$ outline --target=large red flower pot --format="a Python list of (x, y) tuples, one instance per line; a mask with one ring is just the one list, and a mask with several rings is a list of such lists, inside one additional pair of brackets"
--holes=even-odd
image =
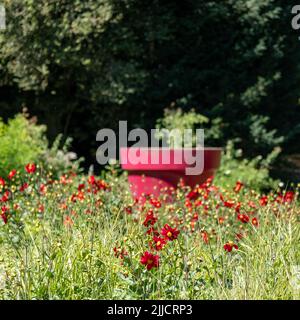
[[(192, 165), (190, 165), (188, 159), (183, 159), (182, 163), (178, 164), (174, 160), (177, 154), (182, 152), (186, 149), (170, 149), (172, 150), (161, 148), (138, 148), (134, 147), (128, 148), (120, 148), (121, 164), (123, 169), (128, 171), (128, 178), (131, 190), (135, 198), (140, 198), (141, 196), (150, 195), (157, 197), (163, 193), (170, 193), (177, 187), (179, 182), (182, 181), (186, 185), (192, 188), (196, 185), (205, 182), (207, 178), (214, 176), (220, 164), (222, 148), (204, 148), (203, 152), (199, 161), (203, 162), (203, 169), (202, 173), (195, 175), (186, 175), (186, 169)], [(170, 162), (167, 164), (163, 163), (162, 159), (165, 152), (170, 152)], [(191, 149), (191, 155), (195, 157), (196, 153), (196, 149)], [(141, 164), (134, 160), (143, 158), (144, 160)], [(159, 160), (154, 163), (152, 161), (153, 157)]]

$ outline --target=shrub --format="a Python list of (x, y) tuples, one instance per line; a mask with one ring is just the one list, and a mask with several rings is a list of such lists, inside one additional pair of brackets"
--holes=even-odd
[(49, 143), (46, 137), (46, 126), (37, 124), (36, 117), (29, 119), (27, 113), (17, 115), (12, 119), (5, 123), (0, 118), (0, 176), (5, 176), (11, 169), (21, 170), (27, 164), (31, 162), (39, 162), (44, 166), (49, 166), (55, 175), (58, 175), (68, 170), (78, 170), (81, 159), (74, 161), (78, 158), (75, 153), (68, 152), (71, 143), (71, 139), (67, 139), (63, 144), (62, 142), (61, 135), (58, 136), (51, 147), (49, 147)]
[(17, 114), (14, 118), (9, 120), (7, 124), (0, 120), (0, 175), (3, 176), (11, 169), (21, 169), (25, 164), (38, 160), (36, 159), (48, 149), (48, 142), (45, 136), (46, 128), (44, 125), (38, 125), (32, 120), (27, 119), (24, 114)]
[(234, 141), (230, 140), (228, 143), (223, 153), (221, 165), (216, 176), (216, 183), (224, 187), (233, 187), (236, 181), (240, 180), (250, 188), (256, 190), (266, 190), (272, 188), (277, 188), (279, 184), (279, 180), (271, 179), (269, 170), (270, 166), (277, 157), (280, 152), (280, 148), (275, 148), (265, 159), (260, 155), (251, 160), (249, 159), (242, 158), (244, 152), (240, 149), (235, 149), (234, 145)]

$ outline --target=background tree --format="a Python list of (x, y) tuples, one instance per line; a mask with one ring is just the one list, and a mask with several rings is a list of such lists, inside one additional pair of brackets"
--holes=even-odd
[(248, 156), (269, 153), (277, 144), (282, 144), (287, 153), (297, 150), (300, 130), (299, 89), (299, 54), (297, 36), (290, 26), (292, 2), (277, 0), (229, 0), (219, 1), (189, 0), (185, 1), (155, 0), (144, 2), (136, 0), (62, 0), (58, 1), (4, 0), (7, 11), (7, 30), (0, 33), (0, 103), (1, 113), (5, 118), (12, 115), (25, 104), (40, 120), (48, 125), (50, 138), (62, 132), (75, 138), (75, 147), (83, 154), (94, 160), (95, 134), (103, 126), (116, 127), (118, 120), (127, 119), (131, 126), (153, 127), (156, 119), (162, 116), (164, 108), (173, 105), (187, 110), (192, 108), (214, 120), (222, 133), (214, 143), (223, 145), (226, 140), (238, 137)]

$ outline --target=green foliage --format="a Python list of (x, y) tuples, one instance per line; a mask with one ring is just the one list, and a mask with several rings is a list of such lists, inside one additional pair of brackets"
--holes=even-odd
[(9, 120), (7, 124), (0, 120), (0, 176), (6, 177), (5, 176), (11, 169), (22, 170), (27, 163), (38, 162), (46, 167), (50, 167), (55, 175), (58, 175), (64, 172), (72, 170), (78, 170), (82, 159), (78, 159), (75, 153), (68, 151), (72, 140), (68, 139), (62, 144), (62, 135), (58, 136), (52, 146), (50, 147), (45, 134), (46, 132), (46, 126), (36, 124), (36, 118), (28, 119), (28, 114), (17, 114), (14, 118)]
[(0, 176), (4, 176), (8, 172), (13, 169), (23, 169), (24, 165), (31, 162), (35, 162), (43, 152), (47, 149), (48, 145), (45, 135), (46, 127), (43, 125), (37, 125), (25, 118), (24, 115), (19, 114), (12, 119), (6, 124), (0, 121)]
[[(154, 0), (149, 2), (134, 0), (116, 0), (60, 1), (4, 0), (8, 22), (6, 31), (0, 33), (0, 105), (2, 116), (11, 117), (22, 103), (32, 106), (31, 112), (48, 125), (49, 135), (53, 138), (60, 132), (74, 137), (86, 154), (95, 146), (95, 140), (90, 138), (103, 126), (116, 128), (119, 119), (127, 119), (132, 127), (153, 128), (156, 119), (162, 116), (162, 106), (168, 106), (174, 103), (185, 111), (194, 107), (197, 112), (215, 120), (222, 129), (219, 144), (224, 144), (229, 139), (240, 137), (239, 145), (250, 158), (260, 153), (265, 157), (280, 141), (288, 151), (298, 150), (296, 143), (299, 138), (299, 51), (297, 37), (290, 26), (290, 4), (282, 0), (250, 0), (210, 1), (202, 0), (178, 2)], [(214, 138), (219, 135), (215, 131)]]
[(234, 141), (229, 141), (223, 153), (222, 158), (221, 165), (217, 172), (216, 179), (215, 177), (216, 183), (226, 188), (234, 188), (236, 181), (240, 181), (250, 188), (254, 190), (260, 191), (279, 188), (279, 181), (271, 178), (269, 170), (271, 165), (280, 153), (280, 149), (276, 148), (265, 158), (258, 156), (250, 160), (242, 157), (243, 153), (241, 149), (235, 149), (234, 145)]
[[(165, 109), (163, 118), (157, 120), (155, 128), (159, 130), (157, 138), (165, 138), (169, 146), (176, 148), (179, 148), (183, 146), (183, 138), (184, 130), (189, 129), (195, 130), (196, 126), (198, 126), (209, 122), (208, 118), (200, 114), (197, 114), (194, 109), (193, 109), (188, 112), (184, 113), (180, 108), (177, 109)], [(196, 145), (196, 137), (194, 131), (192, 138), (188, 145), (186, 143), (184, 147), (191, 147)], [(177, 130), (174, 134), (173, 138), (171, 137), (172, 133), (172, 130)], [(164, 129), (168, 130), (167, 135)]]
[[(18, 190), (22, 180), (17, 177), (12, 181), (7, 182), (6, 188), (15, 188), (14, 197), (5, 205), (17, 209), (6, 211), (7, 221), (0, 214), (0, 299), (43, 300), (146, 299), (202, 299), (275, 299), (296, 299), (300, 296), (295, 283), (297, 274), (293, 270), (300, 262), (300, 245), (299, 204), (297, 200), (297, 188), (294, 197), (282, 202), (274, 191), (266, 195), (267, 203), (261, 204), (262, 193), (253, 192), (245, 186), (238, 192), (215, 185), (207, 185), (206, 189), (198, 188), (198, 199), (188, 201), (191, 189), (186, 187), (177, 189), (172, 203), (164, 202), (162, 196), (159, 208), (154, 208), (149, 200), (142, 204), (136, 203), (129, 192), (124, 174), (118, 178), (113, 166), (103, 181), (94, 176), (95, 181), (101, 182), (101, 190), (86, 176), (68, 177), (48, 185), (44, 193), (39, 192), (41, 184), (45, 185), (49, 179), (48, 174), (39, 171), (26, 176), (29, 186), (24, 193)], [(166, 243), (160, 252), (154, 249), (153, 235), (145, 233), (150, 226), (145, 226), (144, 221), (151, 211), (158, 218), (151, 226), (160, 233), (166, 222), (180, 231), (177, 238)], [(159, 256), (159, 267), (149, 270), (140, 262), (145, 250)], [(246, 214), (250, 221), (244, 222), (237, 218), (236, 205), (241, 207), (240, 212)], [(228, 253), (223, 246), (230, 242), (236, 246)], [(224, 205), (224, 200), (231, 200), (233, 207)]]
[(62, 139), (62, 134), (57, 136), (57, 137), (50, 148), (47, 148), (40, 157), (40, 161), (45, 165), (43, 166), (50, 168), (57, 177), (69, 171), (79, 172), (83, 171), (80, 165), (84, 158), (78, 158), (76, 152), (70, 152), (72, 140), (71, 138), (67, 138), (63, 144)]

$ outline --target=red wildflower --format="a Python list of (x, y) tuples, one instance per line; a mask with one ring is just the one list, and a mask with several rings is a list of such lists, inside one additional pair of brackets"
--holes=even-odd
[(293, 201), (294, 197), (294, 192), (290, 191), (289, 191), (284, 194), (285, 195), (280, 194), (276, 197), (275, 201), (279, 203), (291, 203)]
[(26, 172), (30, 174), (34, 173), (36, 170), (36, 165), (34, 163), (30, 163), (26, 165), (25, 168)]
[(238, 214), (237, 216), (238, 220), (239, 220), (244, 223), (248, 223), (249, 221), (249, 216), (245, 214)]
[(155, 228), (151, 227), (147, 230), (146, 234), (155, 236), (159, 236), (159, 233)]
[(45, 184), (41, 184), (39, 189), (41, 194), (45, 194), (47, 191), (47, 186)]
[(235, 211), (238, 213), (240, 213), (241, 203), (242, 202), (238, 202), (235, 208)]
[(228, 252), (231, 252), (233, 248), (237, 250), (238, 250), (238, 246), (236, 244), (235, 245), (233, 241), (228, 241), (224, 246), (224, 250)]
[(251, 208), (256, 208), (256, 204), (252, 201), (249, 201), (248, 204)]
[(88, 182), (90, 185), (94, 185), (96, 182), (95, 176), (91, 176), (88, 178)]
[(10, 192), (9, 191), (5, 191), (5, 192), (2, 197), (1, 200), (1, 202), (7, 202), (9, 200), (10, 196)]
[(223, 224), (225, 220), (223, 217), (219, 217), (218, 220), (219, 224)]
[(78, 187), (78, 191), (82, 191), (85, 187), (85, 184), (79, 184)]
[(71, 199), (70, 197), (71, 202), (74, 202), (74, 204), (77, 200), (77, 194), (72, 194)]
[(147, 270), (150, 270), (155, 267), (156, 268), (158, 268), (159, 264), (159, 257), (158, 255), (154, 255), (147, 251), (142, 255), (142, 256), (140, 260), (141, 264), (145, 265), (147, 268)]
[(7, 222), (7, 216), (6, 214), (9, 210), (9, 208), (5, 206), (4, 205), (1, 209), (1, 217), (5, 225)]
[(202, 205), (204, 203), (200, 200), (196, 200), (195, 202), (195, 206), (198, 207)]
[(152, 226), (156, 223), (157, 219), (154, 215), (153, 210), (150, 209), (148, 212), (144, 221), (143, 224), (145, 227), (149, 227), (151, 224)]
[(171, 228), (168, 224), (165, 224), (161, 231), (161, 234), (168, 240), (172, 241), (176, 239), (177, 239), (178, 235), (179, 235), (180, 231), (175, 228)]
[(256, 227), (258, 227), (259, 223), (258, 224), (258, 219), (254, 217), (253, 219), (252, 217), (252, 224)]
[(193, 217), (192, 218), (193, 223), (194, 222), (198, 221), (199, 217), (197, 213), (194, 213)]
[(268, 202), (268, 197), (266, 196), (262, 196), (259, 201), (260, 205), (262, 206), (266, 206)]
[(189, 192), (187, 196), (187, 199), (192, 200), (196, 199), (197, 198), (199, 194), (198, 194), (197, 190), (193, 190)]
[(66, 216), (64, 220), (64, 223), (65, 227), (71, 227), (73, 224), (74, 223), (70, 216)]
[(236, 233), (235, 236), (235, 237), (237, 241), (241, 240), (244, 236), (241, 232), (240, 233)]
[(224, 201), (223, 203), (225, 207), (232, 208), (235, 204), (235, 202), (231, 200), (226, 200), (228, 201)]
[(202, 239), (206, 245), (207, 244), (208, 244), (209, 241), (209, 237), (207, 232), (205, 231), (201, 231), (201, 235)]
[(131, 213), (132, 215), (132, 208), (133, 207), (129, 206), (125, 208), (125, 212), (130, 215)]
[(151, 197), (150, 202), (155, 208), (160, 208), (161, 206), (161, 202), (159, 200), (152, 198)]
[(289, 191), (285, 193), (284, 198), (284, 202), (288, 202), (289, 203), (293, 201), (295, 195), (293, 191)]
[(70, 178), (69, 180), (66, 175), (64, 175), (60, 177), (60, 183), (63, 185), (69, 184), (67, 183), (70, 182)]
[(122, 250), (120, 247), (114, 247), (113, 249), (115, 257), (117, 258), (124, 259), (124, 257), (128, 255), (127, 251), (123, 248)]
[(7, 225), (7, 216), (5, 214), (1, 214), (1, 217), (5, 225), (6, 223)]
[(24, 192), (29, 186), (29, 184), (27, 183), (23, 183), (25, 184), (22, 184), (20, 188), (20, 192)]
[(81, 191), (79, 191), (76, 196), (78, 200), (83, 201), (85, 198), (85, 196), (83, 192)]
[(9, 211), (9, 208), (7, 206), (3, 206), (1, 209), (2, 214), (4, 214)]
[(15, 176), (17, 172), (15, 169), (11, 171), (8, 176), (8, 180), (9, 178), (10, 180), (13, 179), (14, 175)]
[(38, 211), (39, 213), (43, 213), (45, 208), (44, 209), (44, 204), (43, 206), (42, 204), (38, 206)]
[(0, 186), (4, 187), (6, 183), (5, 184), (5, 180), (1, 177), (0, 178)]
[(166, 240), (163, 238), (154, 236), (153, 239), (154, 243), (155, 241), (154, 248), (158, 251), (162, 250), (166, 243)]
[(187, 208), (191, 208), (192, 207), (192, 203), (191, 203), (190, 199), (186, 199), (185, 202), (185, 207)]
[(234, 190), (237, 194), (242, 188), (243, 186), (243, 183), (239, 181), (237, 181), (235, 186)]
[(98, 189), (103, 190), (109, 189), (108, 188), (108, 184), (106, 182), (102, 180), (99, 180), (96, 182)]

